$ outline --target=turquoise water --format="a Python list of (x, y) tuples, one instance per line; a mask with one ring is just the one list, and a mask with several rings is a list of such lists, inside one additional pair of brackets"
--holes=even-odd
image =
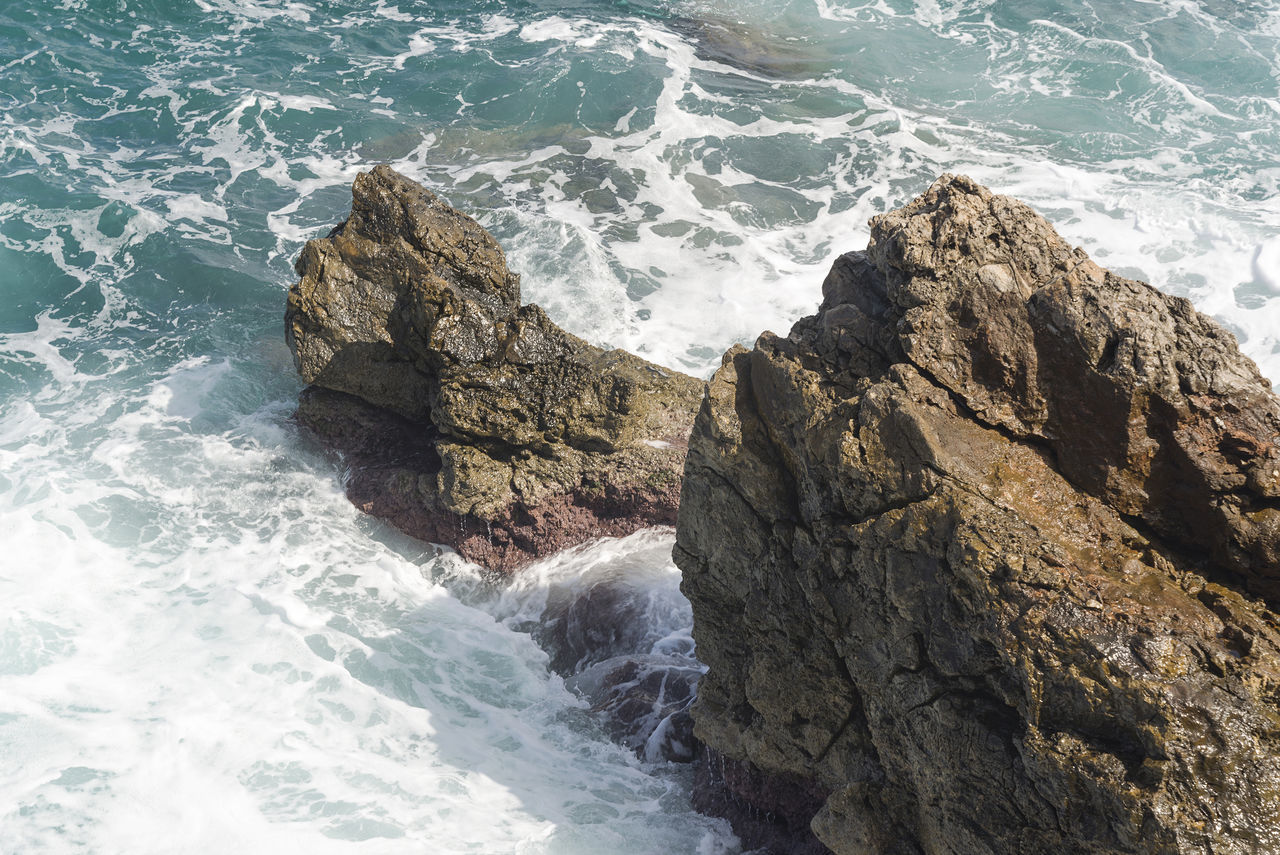
[[(674, 592), (668, 533), (650, 533), (551, 562), (527, 579), (516, 604), (482, 591), (472, 569), (357, 515), (342, 498), (339, 466), (298, 435), (288, 418), (299, 386), (281, 336), (284, 297), (301, 244), (342, 219), (355, 173), (386, 160), (472, 213), (504, 243), (528, 297), (583, 337), (706, 376), (725, 348), (813, 311), (832, 255), (865, 245), (867, 217), (904, 203), (943, 171), (962, 172), (1033, 204), (1102, 263), (1187, 297), (1228, 326), (1273, 381), (1280, 369), (1280, 2), (937, 0), (762, 2), (307, 2), (303, 0), (11, 0), (0, 7), (0, 543), (0, 852), (735, 852), (728, 829), (687, 810), (688, 771), (643, 761), (609, 743), (522, 629), (545, 592), (590, 565), (607, 574), (644, 568), (657, 592)], [(663, 631), (682, 632), (680, 610), (663, 612)]]

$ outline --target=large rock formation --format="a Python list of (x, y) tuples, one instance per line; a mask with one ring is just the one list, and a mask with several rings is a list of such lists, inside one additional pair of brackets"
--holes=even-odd
[(1229, 334), (1181, 300), (1100, 269), (1028, 207), (949, 175), (907, 207), (873, 219), (870, 247), (838, 258), (824, 286), (824, 304), (782, 339), (766, 332), (751, 351), (735, 347), (714, 377), (690, 441), (675, 553), (694, 612), (698, 655), (709, 667), (694, 708), (695, 732), (708, 746), (702, 802), (812, 828), (821, 844), (840, 855), (1030, 853), (1280, 853), (1280, 421), (1280, 403)]
[(558, 328), (537, 305), (520, 305), (519, 278), (508, 271), (501, 247), (480, 225), (384, 165), (355, 179), (351, 216), (325, 238), (309, 241), (296, 265), (300, 280), (289, 292), (285, 331), (299, 371), (311, 386), (300, 399), (299, 420), (345, 456), (350, 469), (348, 492), (355, 504), (424, 540), (455, 546), (463, 555), (496, 571), (508, 571), (534, 558), (599, 535), (623, 535), (644, 526), (674, 523), (687, 435), (704, 384), (621, 351), (597, 348)]

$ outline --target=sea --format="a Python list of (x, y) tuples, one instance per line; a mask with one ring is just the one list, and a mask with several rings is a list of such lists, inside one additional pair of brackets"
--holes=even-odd
[(344, 467), (291, 421), (300, 384), (284, 341), (281, 315), (300, 247), (345, 218), (355, 175), (385, 161), (476, 218), (503, 243), (528, 299), (583, 338), (707, 378), (725, 349), (813, 312), (831, 259), (867, 244), (869, 218), (911, 200), (943, 172), (962, 173), (1031, 204), (1103, 265), (1187, 298), (1230, 330), (1270, 380), (1280, 379), (1280, 2), (1272, 0), (11, 0), (0, 1), (0, 853), (406, 853), (732, 855), (742, 848), (726, 824), (690, 809), (691, 769), (619, 744), (537, 641), (550, 604), (619, 579), (643, 601), (646, 645), (684, 656), (694, 648), (668, 529), (594, 542), (531, 567), (509, 586), (493, 586), (482, 569), (362, 515), (343, 498)]

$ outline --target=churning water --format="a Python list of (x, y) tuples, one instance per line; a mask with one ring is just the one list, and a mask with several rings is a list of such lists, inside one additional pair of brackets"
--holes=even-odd
[(475, 569), (360, 516), (342, 497), (340, 470), (289, 422), (299, 386), (281, 336), (284, 298), (300, 246), (344, 217), (354, 174), (386, 160), (474, 215), (503, 242), (530, 298), (576, 334), (706, 376), (725, 348), (813, 311), (832, 255), (865, 245), (867, 217), (904, 203), (944, 171), (961, 172), (1031, 203), (1105, 265), (1187, 297), (1229, 327), (1272, 380), (1280, 379), (1280, 4), (1273, 0), (715, 0), (423, 0), (8, 0), (0, 5), (0, 853), (732, 853), (737, 844), (724, 825), (689, 811), (687, 768), (644, 758), (609, 741), (585, 702), (554, 674), (528, 631), (548, 598), (596, 577), (642, 578), (654, 644), (687, 648), (688, 616), (669, 557), (670, 533), (647, 532), (548, 561), (507, 592), (486, 590)]

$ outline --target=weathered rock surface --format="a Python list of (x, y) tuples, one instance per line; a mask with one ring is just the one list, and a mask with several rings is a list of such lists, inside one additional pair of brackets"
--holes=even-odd
[(300, 374), (311, 386), (300, 401), (299, 420), (344, 455), (351, 470), (347, 491), (357, 505), (419, 538), (456, 547), (463, 555), (496, 571), (509, 571), (537, 557), (600, 535), (622, 535), (645, 526), (674, 523), (687, 435), (703, 387), (700, 382), (621, 351), (597, 348), (558, 328), (537, 305), (520, 305), (519, 278), (508, 270), (502, 248), (481, 226), (385, 165), (355, 179), (351, 216), (324, 238), (308, 242), (296, 264), (300, 280), (289, 292), (285, 331)]
[(1100, 269), (1024, 205), (948, 175), (912, 204), (873, 220), (870, 246), (835, 262), (817, 315), (799, 321), (785, 339), (766, 332), (753, 350), (731, 349), (713, 380), (690, 441), (675, 553), (694, 612), (698, 655), (709, 667), (694, 708), (695, 733), (729, 764), (706, 800), (767, 815), (774, 780), (793, 809), (821, 805), (809, 825), (826, 847), (842, 855), (886, 853), (1280, 853), (1280, 450), (1280, 403), (1229, 335), (1182, 300)]

